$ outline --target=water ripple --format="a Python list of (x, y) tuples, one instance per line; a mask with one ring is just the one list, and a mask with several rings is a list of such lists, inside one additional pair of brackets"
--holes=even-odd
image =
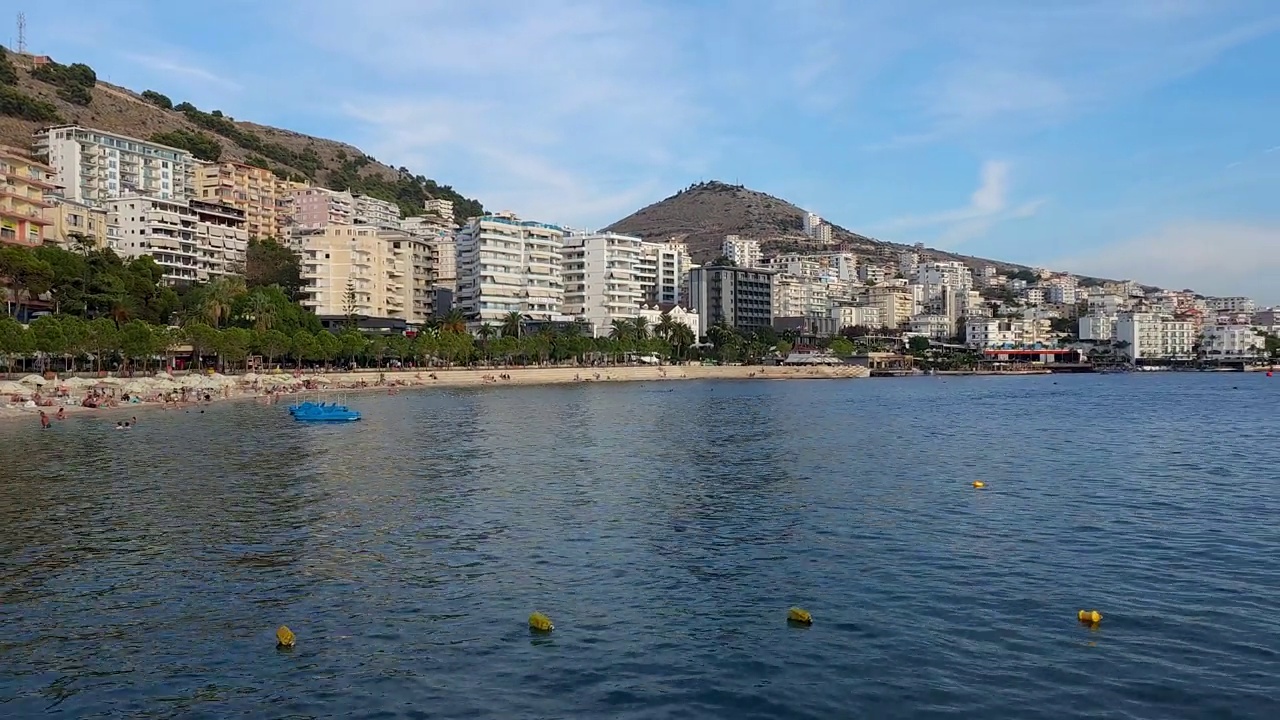
[[(25, 426), (0, 428), (0, 713), (7, 717), (261, 717), (267, 705), (274, 717), (946, 718), (1280, 718), (1280, 500), (1275, 410), (1280, 384), (1246, 376), (1145, 375), (1048, 378), (962, 378), (850, 382), (739, 382), (470, 389), (358, 398), (367, 420), (355, 427), (304, 427), (281, 421), (281, 408), (237, 403), (146, 420), (130, 433), (113, 433), (108, 422), (74, 418), (45, 433)], [(535, 608), (558, 622), (552, 636), (530, 636), (522, 621)], [(301, 639), (292, 651), (276, 651), (271, 632), (288, 622)], [(782, 622), (790, 604), (813, 610), (817, 622), (807, 629)], [(1098, 607), (1107, 617), (1098, 629), (1075, 623), (1075, 610)]]

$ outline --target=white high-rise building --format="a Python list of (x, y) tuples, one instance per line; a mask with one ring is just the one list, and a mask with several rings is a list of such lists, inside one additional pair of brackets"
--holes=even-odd
[(1203, 349), (1208, 359), (1238, 359), (1262, 356), (1265, 346), (1265, 339), (1250, 325), (1219, 325), (1215, 324), (1203, 327)]
[(457, 307), (477, 323), (500, 324), (509, 312), (517, 312), (534, 321), (548, 321), (560, 318), (564, 295), (562, 275), (562, 254), (564, 230), (558, 226), (532, 221), (522, 221), (511, 212), (474, 218), (457, 234), (458, 276)]
[(172, 285), (201, 282), (243, 271), (248, 238), (243, 211), (224, 205), (194, 201), (189, 204), (141, 195), (129, 195), (107, 201), (109, 247), (123, 257), (150, 256), (164, 271), (163, 282)]
[(1239, 296), (1234, 297), (1211, 297), (1206, 299), (1207, 306), (1211, 311), (1219, 312), (1238, 313), (1236, 312), (1251, 313), (1256, 309), (1255, 303), (1251, 298)]
[(1134, 362), (1145, 359), (1162, 360), (1190, 359), (1194, 357), (1195, 331), (1191, 322), (1175, 320), (1171, 317), (1151, 313), (1127, 312), (1119, 315), (1115, 325), (1116, 341), (1128, 344), (1120, 350)]
[(56, 182), (64, 188), (63, 196), (76, 202), (101, 206), (111, 199), (132, 195), (142, 195), (181, 202), (196, 196), (197, 165), (194, 156), (188, 151), (109, 132), (72, 125), (62, 125), (37, 131), (34, 136), (34, 150), (55, 170)]
[(652, 305), (678, 304), (684, 301), (689, 273), (695, 266), (685, 244), (671, 241), (660, 243), (642, 241), (641, 246), (642, 256), (636, 267), (636, 277), (641, 284), (646, 304)]
[(816, 237), (822, 224), (822, 220), (820, 216), (815, 213), (809, 212), (805, 212), (803, 219), (803, 230), (806, 235), (810, 237)]
[(354, 204), (354, 216), (352, 220), (352, 224), (374, 226), (381, 230), (396, 231), (402, 231), (401, 218), (401, 210), (397, 204), (369, 196), (359, 195), (353, 196)]
[[(918, 284), (936, 288), (945, 285), (956, 289), (971, 290), (973, 286), (973, 276), (971, 271), (964, 263), (957, 261), (934, 261), (920, 264), (918, 274)], [(934, 294), (930, 290), (930, 295)]]
[(645, 299), (644, 289), (634, 270), (644, 255), (643, 244), (639, 238), (611, 233), (570, 234), (564, 238), (563, 255), (564, 302), (562, 310), (564, 314), (582, 318), (591, 324), (597, 337), (608, 335), (614, 320), (636, 318)]
[(763, 266), (761, 249), (758, 241), (748, 239), (744, 240), (737, 235), (727, 235), (722, 246), (722, 255), (735, 263), (738, 267), (751, 268), (759, 268)]

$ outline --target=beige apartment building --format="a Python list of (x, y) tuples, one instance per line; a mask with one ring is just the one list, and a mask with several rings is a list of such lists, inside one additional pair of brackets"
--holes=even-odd
[(51, 195), (45, 197), (51, 206), (44, 210), (44, 217), (50, 224), (46, 227), (44, 240), (69, 247), (75, 245), (79, 238), (86, 246), (96, 249), (106, 248), (108, 244), (108, 214), (106, 208), (94, 206), (55, 196)]
[(228, 205), (244, 212), (246, 229), (250, 237), (265, 238), (282, 238), (290, 219), (290, 203), (293, 191), (308, 187), (304, 184), (279, 179), (270, 170), (235, 162), (201, 163), (197, 173), (197, 197), (206, 202)]
[(47, 227), (50, 223), (46, 215), (50, 207), (49, 192), (55, 189), (53, 168), (29, 157), (12, 147), (0, 145), (0, 243), (17, 244), (33, 246), (40, 245), (46, 237)]
[(323, 228), (294, 234), (293, 245), (301, 254), (303, 288), (301, 304), (322, 318), (338, 318), (352, 314), (367, 318), (399, 320), (411, 325), (424, 324), (431, 316), (431, 251), (426, 240), (395, 231), (386, 231), (370, 226), (346, 225), (328, 225)]

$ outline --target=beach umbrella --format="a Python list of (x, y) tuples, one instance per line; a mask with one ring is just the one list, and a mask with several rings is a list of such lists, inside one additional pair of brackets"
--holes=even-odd
[(190, 374), (185, 376), (179, 381), (182, 386), (192, 388), (200, 386), (204, 382), (204, 378), (199, 375), (194, 374)]
[(152, 391), (151, 384), (136, 380), (125, 384), (121, 388), (122, 392), (130, 394), (144, 394)]
[(11, 381), (0, 381), (0, 394), (5, 396), (12, 395), (28, 396), (32, 392), (30, 387)]
[(70, 388), (79, 388), (90, 387), (98, 383), (96, 380), (88, 378), (72, 377), (61, 384)]
[(44, 386), (47, 382), (42, 376), (35, 374), (30, 374), (17, 381), (20, 383), (26, 385)]
[(126, 380), (118, 377), (106, 377), (98, 380), (98, 385), (117, 386), (125, 384)]
[(183, 386), (172, 379), (156, 378), (151, 381), (150, 385), (157, 390), (166, 391), (179, 389)]
[(157, 379), (172, 380), (175, 378), (171, 374), (166, 371), (159, 371), (153, 376)]
[(249, 372), (239, 377), (239, 382), (249, 384), (256, 382), (260, 376), (253, 372)]
[(319, 376), (311, 379), (312, 381), (319, 384), (330, 384), (333, 382), (329, 377)]

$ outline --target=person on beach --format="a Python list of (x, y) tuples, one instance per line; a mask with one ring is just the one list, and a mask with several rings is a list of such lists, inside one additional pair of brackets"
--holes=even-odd
[(40, 420), (42, 429), (49, 429), (51, 426), (51, 422), (46, 412), (41, 409), (40, 413)]

